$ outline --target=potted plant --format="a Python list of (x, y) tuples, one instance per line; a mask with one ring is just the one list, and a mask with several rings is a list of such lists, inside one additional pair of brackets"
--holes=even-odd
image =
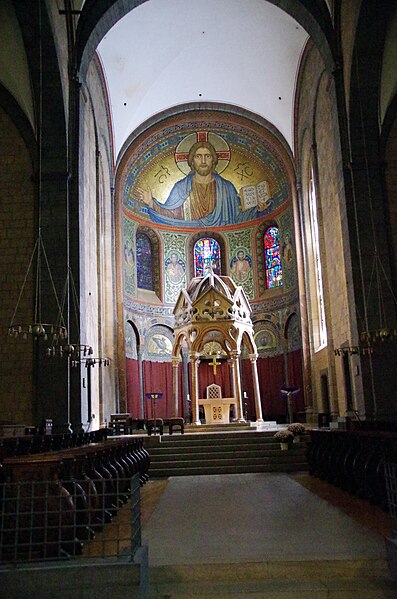
[(280, 430), (275, 433), (274, 438), (276, 439), (280, 442), (280, 446), (282, 450), (288, 450), (290, 442), (293, 441), (294, 436), (292, 432), (287, 429), (282, 429), (284, 430)]
[(289, 425), (288, 424), (287, 430), (293, 433), (294, 437), (293, 439), (293, 443), (299, 443), (300, 441), (300, 435), (304, 434), (305, 432), (305, 427), (300, 423), (293, 423)]

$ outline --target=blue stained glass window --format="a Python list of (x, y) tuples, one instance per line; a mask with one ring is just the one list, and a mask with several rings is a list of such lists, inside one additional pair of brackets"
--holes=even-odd
[(265, 273), (266, 271), (266, 288), (274, 288), (282, 285), (282, 264), (280, 256), (280, 252), (279, 231), (277, 227), (269, 227), (266, 231), (264, 237)]
[(215, 239), (209, 238), (202, 238), (195, 243), (194, 250), (195, 277), (205, 276), (211, 269), (215, 274), (220, 275), (221, 273), (221, 261), (220, 248), (218, 243)]
[(152, 246), (150, 239), (146, 234), (138, 231), (136, 237), (136, 253), (137, 275), (137, 286), (142, 289), (153, 290), (153, 269)]

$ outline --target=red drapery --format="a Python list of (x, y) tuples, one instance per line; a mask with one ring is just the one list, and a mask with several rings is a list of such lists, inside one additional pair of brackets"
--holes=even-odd
[[(153, 418), (154, 412), (154, 407), (151, 400), (146, 398), (146, 393), (155, 392), (163, 392), (162, 399), (157, 400), (156, 409), (156, 417), (163, 418), (167, 418), (172, 417), (172, 394), (173, 390), (172, 375), (172, 362), (158, 362), (142, 361), (143, 381), (143, 389), (145, 408), (145, 418)], [(139, 363), (137, 360), (126, 358), (127, 394), (127, 401), (128, 411), (133, 418), (141, 418), (139, 371)], [(179, 378), (178, 382), (179, 396), (178, 415), (188, 418), (182, 399), (183, 393), (182, 365), (180, 363), (178, 373)]]
[(231, 378), (230, 369), (227, 362), (223, 361), (216, 368), (216, 375), (214, 374), (214, 370), (212, 365), (206, 361), (202, 361), (199, 366), (198, 371), (199, 389), (199, 399), (206, 398), (206, 389), (208, 385), (215, 384), (219, 385), (221, 388), (222, 397), (231, 397), (232, 395)]
[[(284, 355), (269, 357), (259, 357), (257, 360), (257, 366), (262, 405), (262, 412), (264, 420), (269, 419), (281, 420), (286, 418), (287, 412), (286, 400), (280, 396), (280, 392), (285, 384), (285, 370)], [(288, 353), (287, 358), (288, 368), (289, 386), (299, 387), (300, 391), (294, 399), (294, 416), (304, 410), (304, 404), (302, 370), (302, 358), (301, 349)], [(248, 418), (252, 420), (255, 416), (254, 394), (253, 390), (252, 367), (248, 359), (243, 360), (242, 373), (242, 392), (246, 391), (247, 395)]]
[(152, 401), (146, 398), (146, 393), (159, 392), (163, 393), (162, 399), (157, 400), (156, 409), (156, 417), (163, 418), (168, 418), (172, 416), (172, 394), (173, 390), (172, 377), (172, 362), (157, 362), (143, 361), (143, 378), (145, 402), (147, 418), (153, 418), (154, 416)]
[(126, 367), (127, 389), (127, 409), (133, 418), (138, 419), (142, 417), (141, 413), (140, 398), (139, 369), (139, 365), (138, 360), (126, 358)]
[[(285, 384), (284, 355), (270, 357), (258, 357), (257, 366), (262, 403), (263, 418), (281, 420), (286, 418), (287, 412), (286, 400), (280, 397), (280, 390)], [(172, 394), (173, 390), (171, 362), (157, 362), (143, 361), (143, 373), (144, 393), (155, 392), (163, 392), (163, 397), (156, 405), (156, 417), (167, 418), (172, 417)], [(210, 363), (204, 361), (199, 364), (199, 398), (206, 398), (206, 386), (214, 383), (220, 385), (223, 397), (232, 397), (231, 371), (226, 361), (217, 366), (216, 376)], [(302, 365), (302, 354), (300, 349), (287, 354), (289, 386), (297, 387), (301, 390), (294, 398), (294, 416), (304, 411), (304, 403)], [(126, 358), (127, 384), (127, 400), (128, 410), (134, 419), (141, 417), (138, 361)], [(247, 392), (247, 415), (249, 420), (256, 420), (252, 374), (252, 366), (249, 359), (244, 359), (242, 363), (241, 381), (242, 393)], [(180, 363), (178, 375), (178, 391), (179, 399), (178, 414), (188, 420), (188, 414), (184, 404), (183, 395), (183, 369)], [(153, 418), (152, 402), (145, 397), (146, 418)]]

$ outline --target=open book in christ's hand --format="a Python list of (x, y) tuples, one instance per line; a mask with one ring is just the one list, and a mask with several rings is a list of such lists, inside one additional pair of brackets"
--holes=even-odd
[(270, 187), (268, 182), (264, 180), (259, 183), (255, 185), (249, 185), (243, 186), (240, 190), (240, 196), (242, 208), (243, 210), (247, 210), (256, 206), (259, 211), (263, 211), (270, 206), (271, 200)]

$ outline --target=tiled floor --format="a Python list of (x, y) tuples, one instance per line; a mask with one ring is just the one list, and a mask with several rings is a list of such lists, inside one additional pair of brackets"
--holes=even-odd
[(384, 539), (377, 533), (363, 526), (337, 507), (306, 488), (287, 474), (256, 474), (171, 477), (153, 514), (143, 529), (143, 542), (149, 546), (150, 563), (156, 566), (160, 565), (259, 562), (269, 560), (363, 559), (385, 559)]
[(390, 519), (382, 510), (302, 472), (296, 475), (260, 474), (178, 477), (150, 482), (142, 489), (143, 541), (149, 548), (150, 582), (150, 597), (168, 598), (211, 597), (287, 598), (293, 595), (302, 599), (353, 599), (397, 597), (397, 588), (391, 580), (387, 567), (384, 539), (391, 531)]

